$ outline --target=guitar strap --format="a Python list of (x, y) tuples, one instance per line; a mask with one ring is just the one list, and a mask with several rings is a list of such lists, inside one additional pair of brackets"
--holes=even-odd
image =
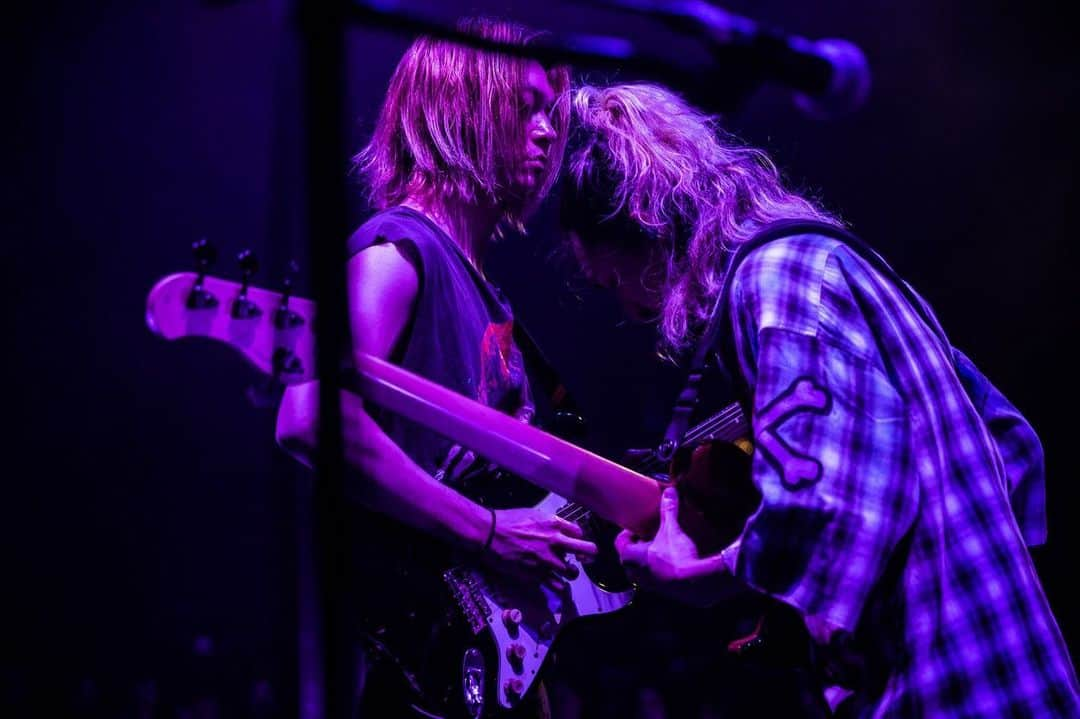
[[(938, 336), (946, 348), (950, 347), (938, 322), (910, 287), (880, 255), (855, 235), (837, 226), (814, 220), (782, 220), (767, 225), (740, 246), (732, 256), (724, 275), (724, 279), (705, 330), (695, 348), (685, 384), (676, 401), (664, 440), (656, 451), (660, 459), (669, 461), (678, 448), (699, 399), (701, 384), (711, 359), (719, 371), (726, 375), (737, 395), (744, 404), (749, 395), (745, 379), (738, 370), (739, 366), (730, 337), (730, 296), (732, 281), (739, 266), (752, 251), (770, 242), (783, 238), (806, 234), (817, 234), (837, 239), (858, 254), (883, 275), (891, 280), (925, 322)], [(726, 340), (717, 346), (717, 339), (722, 333)]]

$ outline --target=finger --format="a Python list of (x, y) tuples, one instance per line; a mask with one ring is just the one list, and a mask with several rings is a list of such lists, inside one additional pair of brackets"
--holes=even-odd
[(452, 445), (449, 449), (439, 465), (438, 473), (441, 474), (440, 481), (444, 481), (445, 477), (454, 480), (455, 476), (455, 462), (462, 449), (461, 445)]
[(564, 557), (559, 553), (551, 550), (549, 551), (542, 551), (536, 555), (537, 569), (541, 572), (560, 575), (565, 574), (568, 570), (569, 565)]
[(644, 542), (631, 542), (624, 545), (619, 552), (620, 561), (625, 565), (644, 566), (647, 561), (648, 544)]
[(461, 445), (454, 444), (448, 450), (442, 464), (448, 469), (452, 467), (456, 459), (463, 449)]
[(584, 536), (584, 530), (576, 523), (557, 516), (553, 518), (555, 528), (562, 533), (573, 537), (580, 538)]
[(617, 553), (621, 554), (624, 548), (631, 543), (637, 541), (636, 535), (634, 535), (630, 530), (622, 530), (617, 536), (614, 541), (614, 546)]
[(666, 487), (663, 492), (660, 501), (660, 527), (659, 531), (663, 531), (667, 528), (677, 526), (678, 522), (678, 512), (679, 500), (677, 490), (673, 487)]
[(587, 540), (575, 539), (561, 535), (556, 538), (555, 544), (561, 548), (571, 552), (579, 556), (590, 557), (595, 557), (598, 551), (596, 544)]
[(566, 582), (557, 576), (553, 576), (546, 577), (542, 582), (542, 584), (551, 591), (557, 594), (562, 594), (566, 588)]
[(455, 458), (450, 473), (455, 479), (460, 479), (466, 475), (475, 463), (475, 454), (470, 450), (463, 450)]

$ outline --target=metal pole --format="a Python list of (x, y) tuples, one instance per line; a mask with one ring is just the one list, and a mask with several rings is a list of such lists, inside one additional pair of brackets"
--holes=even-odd
[(352, 703), (347, 619), (344, 612), (349, 583), (341, 425), (339, 397), (339, 372), (347, 338), (344, 248), (347, 235), (344, 175), (344, 2), (340, 0), (300, 0), (299, 9), (302, 43), (308, 211), (308, 234), (313, 280), (312, 287), (319, 311), (316, 331), (317, 375), (320, 379), (320, 415), (316, 484), (313, 491), (314, 539), (321, 614), (323, 715), (327, 719), (346, 719)]

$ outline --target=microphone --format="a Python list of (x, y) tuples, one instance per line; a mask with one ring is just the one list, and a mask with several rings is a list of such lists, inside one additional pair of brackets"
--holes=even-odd
[(720, 64), (729, 64), (752, 75), (738, 83), (749, 89), (754, 83), (747, 80), (778, 82), (794, 90), (794, 103), (805, 114), (818, 119), (831, 119), (854, 111), (864, 104), (870, 89), (870, 73), (865, 55), (857, 46), (847, 40), (831, 38), (814, 41), (782, 32), (717, 7), (704, 0), (603, 0), (602, 4), (656, 17), (678, 30), (691, 32), (705, 39)]

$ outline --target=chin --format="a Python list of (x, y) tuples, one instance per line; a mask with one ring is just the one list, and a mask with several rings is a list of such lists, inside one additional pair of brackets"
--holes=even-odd
[(521, 217), (527, 218), (534, 214), (541, 204), (544, 198), (539, 191), (539, 185), (534, 182), (523, 183), (516, 187), (508, 204), (514, 208)]
[(539, 178), (531, 174), (526, 174), (517, 182), (517, 190), (519, 194), (527, 198), (531, 198), (538, 192), (540, 185)]

